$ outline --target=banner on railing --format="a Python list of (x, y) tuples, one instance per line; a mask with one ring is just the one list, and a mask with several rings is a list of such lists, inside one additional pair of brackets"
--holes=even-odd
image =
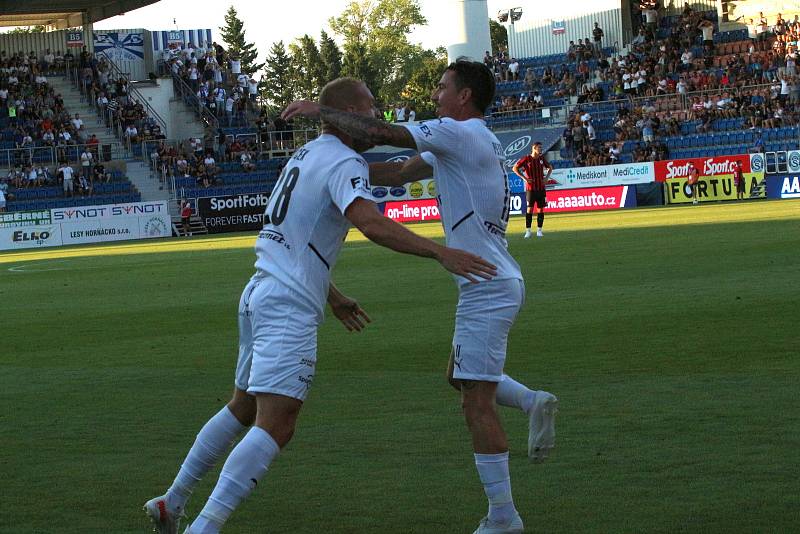
[(265, 193), (226, 196), (202, 197), (197, 199), (197, 211), (209, 233), (237, 232), (241, 231), (260, 230), (264, 224), (263, 220), (264, 212), (269, 200), (269, 195)]
[(38, 225), (22, 227), (14, 227), (0, 228), (0, 250), (12, 250), (38, 248), (57, 246), (62, 245), (60, 225), (53, 224), (51, 225)]
[(547, 184), (547, 189), (571, 189), (589, 187), (603, 187), (621, 185), (630, 185), (650, 183), (655, 181), (655, 171), (653, 162), (646, 162), (642, 163), (634, 163), (574, 168), (562, 169), (554, 169)]
[[(743, 173), (761, 173), (763, 179), (764, 167), (764, 159), (762, 154), (746, 154), (744, 155), (736, 155), (701, 158), (682, 159), (658, 161), (655, 162), (655, 179), (660, 182), (680, 178), (684, 179), (688, 177), (690, 162), (698, 169), (700, 176), (709, 177), (715, 176), (732, 175), (737, 162), (741, 162)], [(755, 163), (756, 169), (752, 169), (751, 162)]]
[(767, 187), (767, 197), (774, 199), (800, 199), (800, 176), (797, 174), (790, 174), (788, 175), (774, 175), (766, 177)]
[(38, 211), (18, 211), (14, 212), (0, 213), (0, 228), (36, 226), (49, 225), (51, 222), (51, 215), (50, 210), (42, 210)]

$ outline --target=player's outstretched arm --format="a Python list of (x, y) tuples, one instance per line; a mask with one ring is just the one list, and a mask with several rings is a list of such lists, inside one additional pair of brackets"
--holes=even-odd
[(417, 155), (404, 162), (381, 162), (369, 164), (370, 178), (370, 183), (374, 185), (394, 186), (433, 177), (433, 168), (421, 157)]
[(329, 288), (327, 301), (335, 317), (341, 321), (348, 331), (355, 331), (359, 332), (372, 320), (355, 300), (348, 297), (341, 293), (337, 287), (331, 282)]
[(377, 118), (364, 116), (325, 106), (306, 100), (301, 100), (290, 103), (281, 115), (284, 121), (299, 116), (313, 119), (317, 118), (355, 139), (367, 142), (374, 145), (385, 145), (416, 149), (416, 143), (411, 133), (404, 127), (390, 124)]
[(421, 237), (399, 224), (385, 217), (379, 213), (374, 203), (362, 198), (357, 198), (348, 206), (345, 215), (367, 238), (379, 245), (389, 248), (398, 252), (435, 259), (446, 269), (452, 273), (463, 277), (474, 283), (478, 282), (477, 277), (488, 280), (496, 275), (496, 266), (477, 256), (462, 250), (445, 247), (429, 239)]

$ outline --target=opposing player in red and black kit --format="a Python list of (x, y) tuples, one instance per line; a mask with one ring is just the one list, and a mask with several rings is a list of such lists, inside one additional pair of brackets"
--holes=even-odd
[(546, 184), (553, 170), (552, 166), (541, 152), (542, 148), (541, 141), (533, 143), (531, 154), (520, 158), (513, 167), (513, 171), (525, 180), (526, 202), (527, 206), (526, 217), (526, 230), (524, 238), (531, 238), (531, 227), (534, 208), (537, 208), (537, 237), (542, 237), (542, 230), (544, 219), (544, 210), (546, 206)]

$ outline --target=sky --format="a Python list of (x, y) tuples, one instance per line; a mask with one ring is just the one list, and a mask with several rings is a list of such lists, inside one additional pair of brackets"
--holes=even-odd
[[(327, 20), (341, 13), (350, 0), (297, 0), (285, 1), (263, 0), (229, 0), (202, 2), (195, 0), (162, 0), (157, 3), (95, 24), (95, 29), (131, 29), (142, 28), (153, 31), (175, 29), (174, 18), (178, 29), (200, 29), (211, 28), (215, 40), (219, 40), (219, 27), (224, 24), (224, 15), (230, 5), (234, 6), (243, 22), (247, 41), (255, 43), (262, 60), (272, 43), (281, 39), (286, 44), (306, 33), (318, 38), (321, 29), (328, 31)], [(418, 29), (411, 35), (411, 40), (428, 48), (448, 45), (441, 36), (448, 29), (448, 4), (454, 0), (419, 0), (429, 25)], [(499, 9), (529, 5), (533, 8), (534, 2), (527, 0), (488, 0), (489, 15), (494, 17)], [(537, 16), (544, 16), (542, 2), (536, 0)]]

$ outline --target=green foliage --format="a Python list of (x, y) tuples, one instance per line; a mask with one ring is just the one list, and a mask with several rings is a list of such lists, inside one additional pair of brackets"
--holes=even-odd
[(265, 73), (260, 88), (262, 95), (269, 104), (275, 108), (283, 108), (296, 99), (297, 93), (295, 85), (296, 81), (296, 71), (293, 67), (291, 58), (287, 52), (283, 41), (274, 42), (265, 63)]
[(508, 36), (506, 27), (494, 20), (490, 18), (489, 21), (491, 46), (493, 54), (499, 50), (508, 48)]
[(306, 34), (297, 40), (289, 46), (290, 61), (295, 81), (296, 95), (301, 98), (313, 100), (317, 98), (321, 88), (325, 85), (326, 70), (319, 51), (313, 38)]
[(252, 75), (259, 71), (264, 67), (264, 63), (257, 63), (258, 50), (253, 43), (247, 43), (246, 40), (243, 21), (239, 18), (236, 9), (231, 5), (225, 15), (225, 26), (219, 28), (223, 42), (227, 45), (227, 51), (231, 56), (236, 57), (241, 61), (242, 72)]
[(319, 49), (321, 61), (324, 69), (324, 84), (340, 77), (342, 68), (342, 54), (334, 40), (324, 31), (321, 31)]
[(46, 30), (45, 26), (41, 25), (36, 26), (18, 27), (3, 33), (12, 34), (25, 34), (40, 33), (44, 33)]
[(415, 106), (417, 113), (417, 119), (431, 118), (434, 114), (435, 106), (430, 98), (432, 90), (438, 83), (448, 64), (447, 53), (443, 46), (435, 50), (421, 50), (414, 58), (412, 70), (401, 96), (403, 101)]
[(331, 18), (329, 24), (334, 33), (340, 36), (344, 42), (345, 58), (343, 62), (343, 72), (349, 75), (364, 74), (362, 78), (370, 88), (378, 101), (389, 105), (398, 101), (413, 69), (410, 59), (416, 57), (421, 51), (419, 46), (410, 43), (408, 37), (414, 26), (425, 25), (427, 21), (422, 14), (418, 0), (380, 0), (376, 2), (365, 0), (351, 2), (340, 16)]

